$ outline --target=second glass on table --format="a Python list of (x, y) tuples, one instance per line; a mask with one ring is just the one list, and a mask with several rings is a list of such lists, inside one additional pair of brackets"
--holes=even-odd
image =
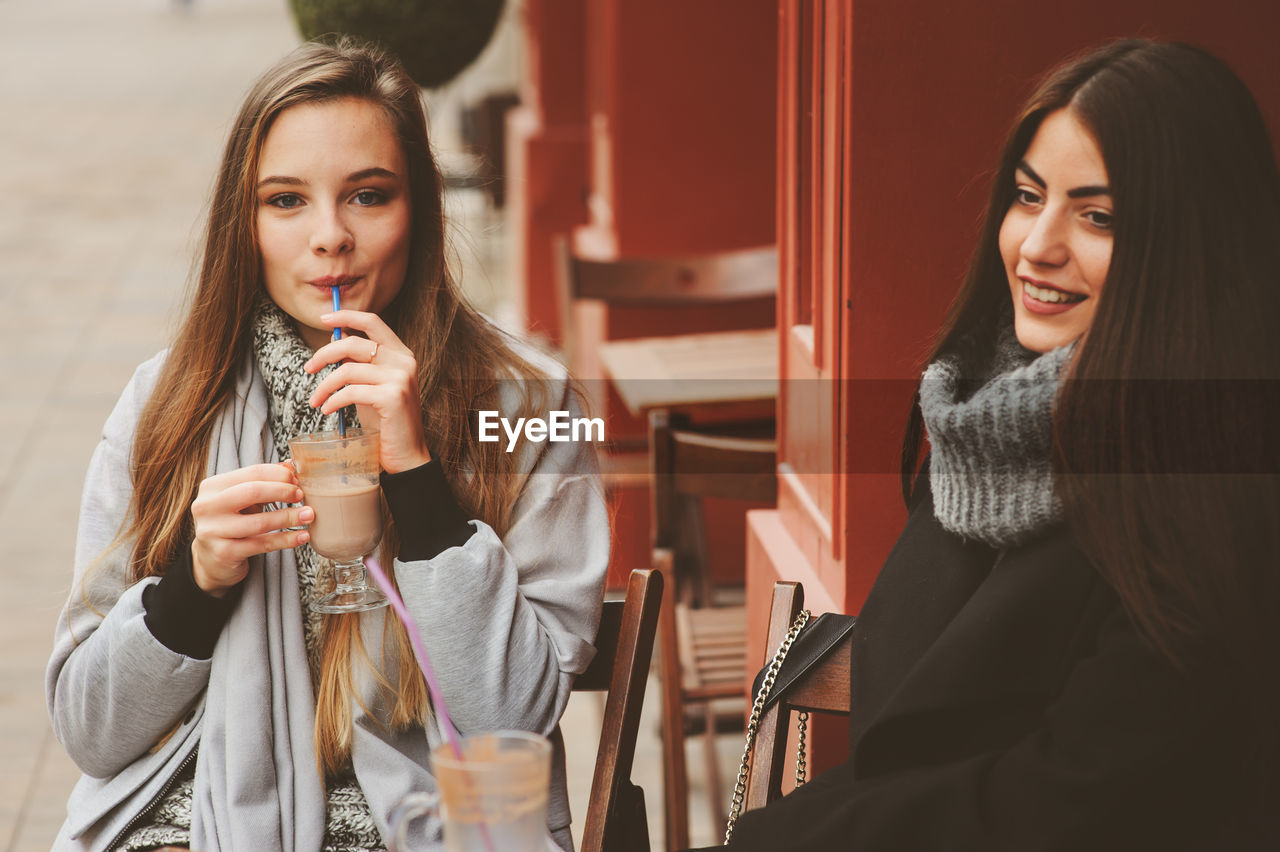
[(414, 820), (426, 814), (438, 814), (442, 823), (445, 852), (544, 852), (556, 848), (547, 831), (551, 745), (545, 736), (525, 731), (497, 731), (466, 736), (461, 741), (461, 755), (455, 755), (449, 742), (437, 745), (431, 752), (432, 771), (437, 785), (437, 793), (414, 792), (405, 797), (388, 818), (393, 836), (388, 847), (394, 852), (429, 847), (431, 838), (422, 833), (426, 826), (414, 826)]
[(349, 428), (341, 435), (334, 431), (301, 434), (288, 441), (305, 504), (314, 509), (315, 517), (309, 526), (311, 549), (334, 562), (336, 585), (332, 592), (311, 603), (311, 609), (326, 613), (358, 612), (384, 606), (388, 603), (382, 592), (368, 584), (363, 557), (371, 553), (381, 537), (383, 528), (381, 506), (378, 430)]

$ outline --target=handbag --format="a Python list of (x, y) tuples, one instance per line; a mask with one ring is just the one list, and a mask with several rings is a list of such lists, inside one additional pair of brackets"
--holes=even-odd
[[(778, 701), (799, 678), (827, 656), (853, 629), (856, 617), (835, 613), (824, 613), (813, 619), (809, 610), (803, 610), (796, 617), (771, 660), (755, 677), (752, 690), (755, 697), (747, 723), (744, 747), (725, 831), (724, 844), (728, 845), (742, 810), (752, 751), (762, 715), (770, 706)], [(799, 712), (797, 718), (796, 787), (803, 786), (808, 778), (805, 754), (808, 712)]]

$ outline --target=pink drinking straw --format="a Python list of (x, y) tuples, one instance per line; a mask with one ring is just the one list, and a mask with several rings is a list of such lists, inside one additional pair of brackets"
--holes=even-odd
[(423, 673), (434, 706), (446, 738), (456, 758), (462, 760), (463, 756), (459, 737), (448, 713), (443, 697), (415, 622), (397, 591), (375, 559), (368, 557), (364, 561), (376, 584), (386, 597), (395, 612), (405, 627)]
[[(441, 727), (456, 759), (464, 761), (459, 737), (448, 713), (443, 697), (415, 622), (397, 591), (375, 559), (366, 556), (364, 562), (376, 584), (386, 597), (390, 605), (405, 627), (423, 673)], [(486, 848), (493, 852), (495, 848), (486, 823), (481, 823), (481, 829)]]

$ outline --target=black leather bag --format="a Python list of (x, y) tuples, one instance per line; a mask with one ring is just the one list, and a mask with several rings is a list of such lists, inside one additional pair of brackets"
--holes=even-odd
[[(823, 613), (809, 621), (796, 637), (780, 667), (773, 686), (762, 708), (766, 710), (782, 696), (797, 679), (826, 657), (852, 630), (856, 620), (856, 616), (833, 613)], [(769, 667), (767, 664), (759, 670), (753, 682), (752, 695), (758, 695)]]

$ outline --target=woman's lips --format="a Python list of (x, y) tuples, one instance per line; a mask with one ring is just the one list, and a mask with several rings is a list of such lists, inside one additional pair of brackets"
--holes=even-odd
[[(1034, 283), (1026, 279), (1021, 279), (1021, 298), (1023, 306), (1030, 312), (1042, 315), (1050, 315), (1064, 313), (1084, 301), (1086, 297), (1073, 294), (1052, 286)], [(1047, 301), (1045, 299), (1069, 297), (1070, 301)]]
[(350, 275), (342, 275), (340, 276), (323, 276), (310, 280), (308, 283), (318, 288), (326, 290), (330, 290), (335, 287), (341, 289), (346, 288), (360, 281), (364, 276)]

